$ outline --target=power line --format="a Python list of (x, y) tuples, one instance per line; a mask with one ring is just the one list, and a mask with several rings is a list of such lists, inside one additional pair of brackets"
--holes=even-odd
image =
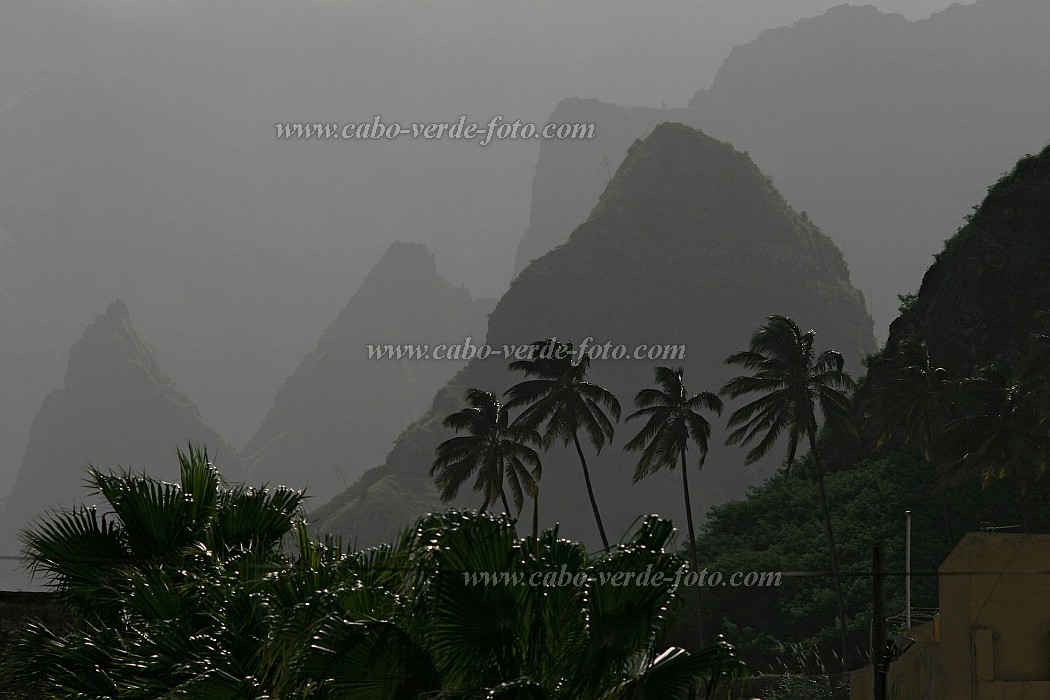
[[(878, 572), (880, 575), (893, 577), (918, 576), (930, 577), (951, 576), (1050, 576), (1050, 568), (1041, 570), (1014, 570), (938, 571), (934, 570), (920, 571), (889, 570)], [(425, 567), (451, 573), (482, 573), (478, 570), (451, 569), (435, 563), (428, 566), (362, 565), (362, 571), (418, 571)], [(779, 574), (786, 578), (825, 578), (836, 577), (835, 573), (829, 570), (800, 570), (794, 571), (743, 572), (739, 573), (762, 573)], [(79, 557), (63, 557), (62, 561), (75, 562), (122, 564), (133, 565), (137, 563), (151, 563), (148, 559), (130, 560), (109, 558)], [(297, 565), (295, 561), (271, 563), (246, 563), (246, 566), (258, 568), (293, 568)], [(874, 571), (839, 572), (837, 576), (843, 578), (869, 578), (875, 575)], [(0, 560), (17, 561), (31, 563), (22, 555), (0, 555)], [(508, 573), (544, 571), (560, 572), (560, 569), (537, 569), (524, 568), (505, 571)], [(344, 558), (331, 561), (332, 564), (353, 563), (353, 558)], [(662, 572), (667, 576), (669, 572)]]

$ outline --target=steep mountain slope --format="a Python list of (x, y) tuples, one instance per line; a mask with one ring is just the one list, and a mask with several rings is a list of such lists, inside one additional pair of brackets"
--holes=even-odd
[(153, 350), (133, 326), (126, 305), (117, 299), (93, 321), (70, 351), (64, 387), (50, 393), (37, 414), (16, 487), (6, 504), (5, 515), (32, 514), (51, 503), (68, 502), (70, 494), (80, 494), (74, 477), (87, 462), (103, 467), (121, 465), (133, 468), (148, 468), (169, 477), (175, 475), (172, 456), (174, 448), (190, 440), (205, 443), (232, 479), (243, 476), (237, 457), (221, 437), (201, 422), (198, 409), (159, 367)]
[(222, 438), (202, 422), (199, 411), (190, 399), (180, 392), (159, 366), (153, 351), (132, 325), (126, 305), (120, 300), (112, 302), (103, 314), (96, 317), (70, 351), (64, 387), (50, 392), (34, 418), (28, 445), (13, 490), (4, 503), (0, 519), (0, 536), (6, 555), (16, 548), (17, 530), (50, 508), (70, 505), (86, 497), (82, 482), (83, 470), (88, 463), (103, 469), (121, 467), (138, 471), (144, 469), (167, 480), (177, 477), (175, 449), (192, 441), (205, 444), (216, 461), (231, 480), (243, 477), (238, 458)]
[[(892, 325), (883, 355), (892, 355), (904, 341), (926, 341), (933, 363), (951, 370), (958, 377), (988, 363), (1015, 364), (1024, 353), (1034, 332), (1045, 332), (1046, 315), (1050, 313), (1050, 145), (1037, 155), (1028, 155), (990, 189), (983, 203), (975, 209), (967, 224), (950, 239), (927, 272), (916, 296)], [(865, 391), (874, 391), (883, 380), (883, 362), (877, 361), (871, 365)]]
[[(688, 127), (666, 122), (632, 148), (589, 217), (564, 244), (529, 264), (518, 277), (490, 317), (487, 341), (493, 348), (551, 337), (626, 346), (631, 355), (639, 345), (685, 345), (685, 360), (594, 360), (593, 379), (611, 389), (629, 411), (634, 393), (651, 383), (654, 365), (683, 363), (692, 390), (716, 390), (730, 373), (722, 362), (731, 353), (745, 347), (754, 328), (770, 313), (783, 313), (820, 330), (822, 343), (841, 349), (854, 371), (873, 344), (870, 319), (838, 250), (810, 221), (793, 211), (745, 154)], [(466, 386), (501, 392), (522, 377), (508, 373), (503, 356), (471, 361), (438, 395), (424, 419), (401, 435), (383, 466), (368, 472), (360, 482), (315, 514), (318, 528), (352, 534), (365, 543), (390, 534), (410, 506), (434, 501), (434, 488), (426, 474), (437, 443), (448, 437), (439, 420), (460, 406)], [(618, 537), (639, 513), (659, 512), (676, 518), (682, 509), (676, 474), (661, 474), (631, 486), (633, 457), (620, 452), (624, 440), (639, 429), (633, 425), (617, 429), (616, 443), (594, 460), (597, 498), (611, 536)], [(596, 541), (575, 456), (559, 447), (546, 454), (541, 502), (543, 522), (561, 521), (570, 535)], [(741, 452), (715, 447), (696, 485), (696, 504), (706, 506), (737, 494), (761, 477), (763, 467), (744, 471)], [(477, 507), (477, 496), (465, 488), (461, 503)]]
[[(1050, 45), (1044, 39), (1050, 20), (1050, 4), (1037, 0), (980, 0), (971, 6), (955, 6), (915, 23), (868, 7), (839, 6), (821, 16), (764, 33), (750, 43), (735, 48), (723, 64), (710, 88), (696, 93), (686, 110), (673, 110), (665, 118), (689, 123), (748, 152), (796, 208), (807, 211), (842, 249), (857, 285), (868, 296), (878, 328), (884, 328), (896, 314), (896, 294), (914, 290), (946, 230), (953, 230), (988, 183), (1011, 166), (1016, 154), (1040, 148), (1047, 138), (1043, 116), (1050, 108)], [(596, 134), (609, 133), (608, 140), (573, 144), (572, 152), (558, 144), (543, 144), (534, 183), (533, 218), (519, 249), (518, 270), (531, 258), (565, 241), (575, 221), (569, 217), (550, 224), (538, 212), (561, 212), (559, 203), (592, 194), (605, 154), (615, 168), (631, 140), (643, 136), (656, 116), (592, 102), (589, 110), (573, 112), (579, 120), (596, 123)]]
[(370, 359), (367, 345), (461, 344), (468, 336), (480, 341), (492, 301), (472, 299), (467, 289), (449, 284), (437, 271), (434, 255), (422, 243), (393, 243), (336, 319), (322, 335), (316, 347), (279, 389), (273, 406), (241, 454), (255, 481), (278, 482), (309, 489), (315, 503), (326, 501), (382, 459), (401, 430), (425, 410), (433, 395), (466, 362), (410, 359)]

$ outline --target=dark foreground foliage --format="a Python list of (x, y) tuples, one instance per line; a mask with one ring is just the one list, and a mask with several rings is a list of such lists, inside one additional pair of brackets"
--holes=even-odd
[[(725, 643), (693, 651), (662, 643), (666, 615), (676, 599), (667, 585), (601, 585), (601, 574), (647, 570), (675, 572), (684, 562), (667, 549), (674, 529), (667, 520), (647, 518), (628, 541), (608, 553), (590, 557), (581, 544), (558, 538), (556, 527), (534, 538), (518, 539), (509, 519), (456, 511), (425, 516), (390, 545), (364, 551), (345, 550), (331, 539), (320, 543), (308, 536), (300, 509), (303, 493), (286, 489), (256, 489), (225, 484), (202, 449), (180, 454), (181, 483), (176, 485), (125, 473), (107, 474), (92, 469), (89, 481), (104, 497), (108, 512), (88, 507), (58, 512), (24, 534), (29, 564), (48, 580), (73, 613), (73, 628), (60, 631), (35, 623), (14, 641), (3, 663), (4, 685), (24, 691), (69, 698), (339, 698), (400, 700), (425, 697), (559, 700), (695, 698), (699, 692), (727, 686), (744, 668)], [(492, 572), (530, 574), (566, 571), (596, 579), (584, 585), (536, 586), (505, 583), (472, 585), (465, 574)]]

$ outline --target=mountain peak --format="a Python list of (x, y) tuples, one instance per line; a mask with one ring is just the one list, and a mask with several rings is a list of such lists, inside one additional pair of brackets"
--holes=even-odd
[(87, 495), (80, 478), (87, 464), (103, 469), (147, 470), (152, 475), (169, 480), (178, 474), (174, 448), (183, 447), (190, 441), (205, 445), (227, 475), (234, 478), (240, 474), (240, 462), (225, 440), (203, 423), (198, 409), (160, 368), (149, 345), (132, 325), (126, 304), (116, 299), (89, 325), (70, 353), (64, 388), (53, 390), (44, 400), (33, 421), (25, 454), (13, 490), (0, 511), (0, 543), (9, 545), (15, 533), (31, 519), (51, 507), (69, 507)]
[(394, 241), (387, 248), (374, 268), (370, 271), (369, 276), (381, 276), (391, 273), (402, 273), (408, 271), (437, 273), (436, 259), (432, 251), (424, 244), (416, 242)]
[(871, 17), (882, 16), (889, 13), (884, 13), (873, 5), (853, 5), (845, 3), (829, 8), (822, 16), (826, 18), (835, 18), (848, 17), (852, 18), (861, 17)]
[(66, 389), (88, 393), (112, 386), (127, 386), (131, 383), (141, 383), (166, 388), (172, 387), (173, 383), (159, 367), (152, 348), (139, 334), (131, 322), (129, 309), (123, 301), (116, 299), (108, 305), (104, 313), (98, 315), (75, 344), (70, 353), (65, 381)]
[(121, 299), (117, 298), (110, 303), (103, 315), (107, 318), (111, 318), (121, 321), (128, 321), (130, 318), (130, 313), (128, 307)]
[(381, 297), (403, 297), (409, 288), (433, 290), (450, 286), (437, 269), (436, 258), (432, 251), (424, 244), (415, 242), (395, 241), (389, 245), (379, 260), (366, 276), (358, 293), (368, 298)]
[[(657, 125), (647, 137), (634, 143), (588, 220), (620, 218), (621, 225), (596, 227), (606, 235), (611, 231), (621, 231), (632, 237), (642, 231), (650, 243), (680, 246), (713, 246), (736, 248), (760, 241), (781, 245), (796, 245), (800, 239), (819, 238), (831, 256), (841, 260), (841, 256), (831, 243), (811, 224), (793, 212), (773, 186), (771, 179), (761, 172), (745, 153), (696, 129), (677, 123), (666, 122)], [(583, 226), (573, 235), (590, 236), (589, 227)], [(840, 263), (843, 275), (846, 268)]]
[[(1040, 153), (1019, 159), (1015, 167), (988, 190), (987, 196), (962, 228), (949, 239), (924, 276), (917, 294), (901, 307), (900, 314), (892, 323), (884, 350), (870, 364), (857, 401), (862, 408), (892, 381), (895, 373), (890, 362), (906, 343), (925, 342), (933, 365), (945, 368), (952, 377), (964, 377), (987, 363), (1016, 368), (1030, 346), (1032, 333), (1045, 333), (1045, 314), (1050, 308), (1050, 145)], [(876, 441), (871, 432), (865, 437), (868, 446)]]

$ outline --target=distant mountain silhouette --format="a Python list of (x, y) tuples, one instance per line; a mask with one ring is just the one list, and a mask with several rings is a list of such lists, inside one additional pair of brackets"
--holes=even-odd
[(6, 555), (17, 549), (16, 532), (49, 509), (71, 506), (89, 496), (83, 485), (84, 468), (90, 464), (102, 469), (121, 467), (171, 480), (179, 476), (175, 450), (191, 441), (204, 444), (225, 475), (235, 480), (244, 476), (235, 453), (218, 434), (203, 423), (196, 405), (176, 388), (171, 379), (160, 369), (153, 351), (132, 325), (126, 305), (117, 299), (94, 321), (70, 351), (64, 386), (49, 393), (34, 418), (29, 441), (15, 484), (0, 513), (0, 538)]
[(279, 389), (272, 409), (241, 453), (254, 482), (276, 482), (307, 489), (315, 504), (325, 502), (382, 459), (399, 433), (425, 410), (434, 394), (466, 362), (410, 359), (369, 359), (367, 345), (462, 344), (469, 335), (479, 345), (493, 301), (473, 299), (465, 288), (451, 285), (438, 272), (433, 253), (421, 243), (393, 243), (310, 353)]
[[(867, 7), (840, 6), (789, 27), (766, 31), (751, 43), (736, 47), (722, 65), (712, 86), (695, 94), (687, 110), (667, 110), (663, 118), (686, 122), (749, 153), (797, 209), (805, 210), (842, 249), (857, 285), (868, 296), (878, 328), (884, 328), (895, 315), (897, 294), (913, 291), (947, 230), (954, 230), (988, 183), (1010, 167), (1016, 154), (1041, 148), (1047, 135), (1044, 115), (1050, 112), (1050, 44), (1044, 38), (1050, 22), (1050, 5), (1042, 0), (980, 0), (971, 6), (955, 5), (925, 20), (914, 22)], [(633, 139), (643, 137), (660, 116), (651, 110), (627, 110), (594, 101), (567, 100), (554, 111), (596, 124), (596, 140), (571, 144), (543, 143), (534, 183), (531, 225), (519, 247), (517, 269), (566, 239), (576, 220), (571, 202), (586, 202), (602, 178), (605, 157), (615, 169)]]
[(165, 368), (201, 405), (208, 418), (239, 444), (246, 440), (261, 419), (279, 381), (309, 347), (303, 337), (312, 338), (345, 300), (344, 291), (318, 266), (277, 248), (263, 235), (258, 204), (263, 194), (251, 194), (250, 180), (258, 169), (209, 135), (188, 135), (182, 122), (114, 96), (99, 83), (72, 70), (61, 68), (41, 72), (0, 97), (0, 300), (0, 363), (4, 368), (0, 397), (0, 497), (6, 493), (26, 446), (33, 410), (62, 377), (68, 349), (83, 330), (83, 321), (116, 296), (128, 300), (138, 312), (142, 329), (162, 348)]
[[(875, 346), (862, 295), (850, 285), (847, 268), (833, 242), (789, 206), (746, 155), (687, 126), (667, 123), (658, 125), (646, 140), (633, 146), (589, 217), (562, 245), (528, 264), (499, 302), (489, 321), (487, 341), (493, 348), (551, 337), (626, 345), (631, 353), (640, 344), (685, 344), (685, 361), (594, 360), (592, 378), (615, 393), (628, 411), (635, 392), (651, 384), (654, 365), (683, 364), (692, 390), (717, 390), (731, 372), (722, 362), (730, 353), (746, 348), (750, 335), (769, 313), (787, 314), (820, 332), (820, 344), (841, 350), (855, 373), (863, 356)], [(348, 491), (315, 512), (316, 527), (349, 535), (366, 544), (390, 535), (417, 508), (435, 507), (436, 490), (427, 474), (436, 444), (450, 435), (439, 421), (462, 406), (462, 391), (469, 386), (500, 393), (523, 377), (508, 371), (503, 356), (471, 361), (438, 395), (428, 413), (399, 437), (384, 465), (370, 471)], [(618, 537), (639, 513), (659, 512), (677, 518), (681, 507), (676, 475), (659, 475), (632, 487), (633, 456), (622, 453), (621, 446), (638, 427), (618, 425), (615, 443), (592, 460), (597, 498), (611, 536)], [(567, 535), (597, 541), (576, 457), (558, 447), (545, 455), (540, 504), (543, 523), (562, 522)], [(715, 446), (696, 485), (696, 502), (705, 506), (742, 494), (746, 486), (759, 480), (773, 464), (744, 470), (742, 452)], [(477, 508), (478, 496), (465, 487), (458, 503)]]

